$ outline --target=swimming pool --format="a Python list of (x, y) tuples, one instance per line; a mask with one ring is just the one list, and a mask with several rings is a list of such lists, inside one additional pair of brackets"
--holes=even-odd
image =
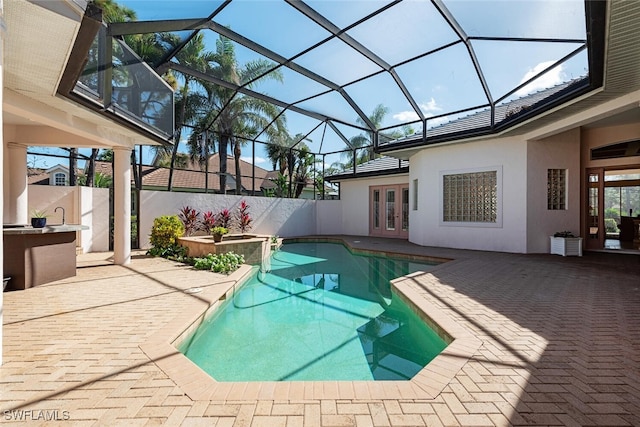
[(191, 335), (180, 344), (179, 350), (218, 381), (367, 380), (408, 380), (446, 347), (446, 343), (415, 314), (390, 288), (389, 280), (415, 271), (431, 269), (431, 264), (369, 256), (354, 255), (342, 245), (330, 243), (294, 243), (285, 245), (271, 257), (269, 273), (257, 271)]

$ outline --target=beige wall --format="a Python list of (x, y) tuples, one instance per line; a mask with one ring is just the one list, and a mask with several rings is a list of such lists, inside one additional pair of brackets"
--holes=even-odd
[[(507, 137), (427, 148), (422, 150), (410, 158), (410, 184), (418, 178), (418, 209), (410, 211), (409, 241), (420, 245), (522, 253), (526, 252), (526, 201), (527, 193), (526, 170), (526, 142), (516, 137)], [(499, 193), (498, 220), (496, 224), (467, 223), (445, 223), (441, 222), (442, 204), (441, 174), (474, 172), (481, 170), (497, 170), (499, 174), (498, 189)], [(411, 197), (414, 190), (410, 190)]]
[(640, 111), (639, 113), (638, 123), (625, 125), (604, 127), (591, 129), (587, 128), (582, 128), (582, 163), (585, 168), (596, 167), (611, 167), (633, 165), (640, 168), (640, 156), (628, 157), (616, 159), (590, 160), (590, 150), (596, 148), (623, 142), (640, 139)]
[[(527, 252), (534, 253), (543, 253), (549, 251), (549, 236), (560, 231), (570, 231), (577, 236), (581, 236), (580, 221), (580, 197), (581, 179), (580, 156), (580, 129), (576, 128), (538, 141), (527, 141), (527, 241)], [(565, 169), (567, 173), (567, 210), (547, 210), (547, 177), (548, 169)]]
[(47, 212), (47, 225), (62, 224), (62, 210), (55, 211), (55, 207), (63, 207), (65, 211), (65, 223), (70, 224), (80, 224), (88, 226), (89, 230), (78, 232), (77, 246), (81, 247), (84, 252), (97, 252), (108, 251), (109, 215), (109, 190), (102, 188), (38, 185), (29, 185), (28, 190), (29, 210), (36, 209)]

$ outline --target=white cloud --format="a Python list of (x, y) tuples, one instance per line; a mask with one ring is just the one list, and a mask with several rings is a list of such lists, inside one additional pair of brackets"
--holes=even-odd
[(394, 114), (392, 117), (397, 120), (403, 122), (418, 120), (419, 118), (418, 114), (414, 111), (412, 110), (408, 110), (410, 111), (403, 111), (399, 113)]
[[(263, 158), (258, 156), (256, 156), (255, 159), (256, 164), (260, 164), (268, 162), (268, 159)], [(253, 158), (250, 156), (241, 156), (241, 160), (242, 160), (248, 163), (252, 163), (253, 162)]]
[[(552, 87), (563, 82), (564, 81), (563, 74), (563, 65), (561, 64), (546, 72), (546, 73), (522, 88), (515, 93), (519, 96), (524, 96), (534, 92)], [(554, 63), (554, 61), (547, 61), (537, 64), (534, 68), (529, 70), (523, 77), (520, 82), (520, 84), (533, 77)]]
[[(419, 104), (419, 107), (426, 117), (430, 117), (436, 115), (432, 113), (434, 112), (442, 111), (442, 108), (438, 106), (436, 100), (432, 97), (428, 102)], [(404, 122), (419, 120), (419, 116), (415, 111), (411, 110), (407, 110), (395, 114), (391, 117), (399, 121)]]
[(426, 103), (420, 104), (420, 107), (423, 112), (430, 112), (441, 111), (442, 109), (437, 104), (434, 98), (433, 97)]

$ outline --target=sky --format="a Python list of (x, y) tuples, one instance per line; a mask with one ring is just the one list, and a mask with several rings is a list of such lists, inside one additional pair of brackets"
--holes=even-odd
[[(458, 36), (429, 1), (408, 0), (388, 8), (375, 17), (356, 24), (366, 16), (387, 5), (389, 1), (371, 0), (310, 0), (305, 3), (324, 16), (335, 26), (347, 29), (346, 33), (391, 66), (427, 119), (489, 103), (468, 49), (463, 42), (439, 49), (458, 40)], [(585, 38), (584, 2), (580, 0), (499, 1), (443, 0), (468, 37), (510, 38), (510, 40), (472, 40), (471, 45), (493, 101), (500, 100), (507, 93), (578, 48), (581, 43), (557, 41), (562, 38), (577, 41)], [(418, 119), (418, 115), (400, 89), (393, 76), (340, 40), (333, 38), (319, 45), (330, 33), (281, 0), (234, 0), (213, 19), (285, 58), (293, 58), (295, 63), (340, 86), (367, 116), (382, 103), (388, 109), (382, 127), (399, 126)], [(252, 89), (303, 108), (324, 114), (346, 123), (357, 125), (358, 115), (343, 96), (334, 91), (312, 99), (307, 98), (328, 91), (327, 87), (285, 67), (281, 67), (285, 83), (268, 81), (255, 85)], [(156, 20), (207, 17), (222, 2), (218, 0), (122, 0), (119, 2), (136, 11), (138, 20)], [(587, 57), (585, 51), (549, 71), (505, 100), (523, 96), (587, 74)], [(327, 152), (345, 149), (345, 143), (330, 129), (322, 125), (309, 135), (311, 151)], [(319, 121), (288, 111), (287, 120), (290, 135), (309, 133)], [(266, 58), (236, 43), (235, 50), (239, 64)], [(363, 132), (355, 127), (339, 124), (338, 128), (348, 139)], [(262, 149), (255, 153), (257, 166), (272, 169)], [(204, 29), (206, 43), (214, 49), (218, 34)], [(428, 119), (428, 127), (436, 126), (458, 116)], [(523, 37), (540, 38), (545, 41), (514, 41)], [(250, 147), (244, 147), (245, 160), (251, 161)], [(340, 159), (338, 155), (328, 156), (327, 164)], [(433, 53), (414, 60), (408, 60), (428, 52)], [(145, 161), (151, 160), (145, 149)], [(314, 50), (299, 54), (316, 45)]]

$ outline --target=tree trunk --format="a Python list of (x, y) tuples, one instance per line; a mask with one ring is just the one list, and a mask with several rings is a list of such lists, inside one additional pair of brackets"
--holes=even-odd
[(175, 164), (178, 148), (180, 137), (181, 132), (179, 130), (176, 134), (176, 139), (172, 148), (171, 161), (170, 160), (169, 174), (167, 186), (167, 190), (170, 191), (172, 190), (173, 180), (173, 175)]
[(97, 149), (93, 148), (89, 160), (87, 171), (86, 182), (86, 186), (90, 187), (94, 187), (95, 167), (95, 161), (98, 155), (99, 151), (99, 149)]
[(229, 140), (229, 134), (224, 133), (220, 135), (219, 150), (219, 160), (220, 164), (219, 167), (220, 171), (219, 180), (220, 186), (220, 190), (222, 194), (226, 194), (227, 162), (227, 152)]
[(77, 176), (76, 172), (77, 168), (77, 148), (70, 148), (69, 153), (69, 186), (76, 186), (77, 180)]
[(237, 138), (235, 141), (234, 148), (235, 171), (236, 181), (236, 194), (241, 196), (242, 190), (242, 176), (240, 168), (240, 163), (241, 151), (240, 142)]
[(132, 170), (134, 180), (135, 188), (138, 190), (142, 189), (141, 188), (141, 178), (138, 173), (139, 171), (137, 166), (137, 162), (135, 150), (132, 150), (131, 154), (131, 158)]
[(169, 192), (172, 190), (173, 180), (173, 174), (180, 140), (182, 127), (185, 119), (187, 98), (188, 93), (189, 79), (185, 79), (185, 83), (183, 87), (182, 94), (182, 100), (180, 108), (180, 120), (177, 127), (176, 132), (176, 137), (172, 148), (170, 166), (167, 188)]

